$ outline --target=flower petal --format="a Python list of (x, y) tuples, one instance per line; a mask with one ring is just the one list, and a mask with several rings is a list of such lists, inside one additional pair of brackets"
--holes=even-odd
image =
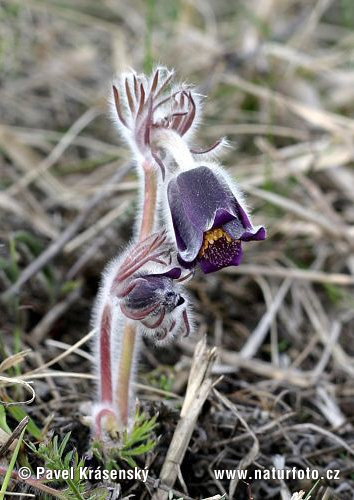
[(179, 267), (174, 267), (168, 271), (160, 274), (151, 274), (148, 276), (165, 276), (172, 279), (179, 279), (182, 273), (182, 269)]
[(146, 308), (151, 305), (155, 304), (158, 305), (165, 290), (172, 290), (172, 279), (162, 275), (145, 275), (136, 279), (136, 285), (128, 295), (125, 300), (125, 305), (132, 310), (141, 310)]
[(257, 241), (264, 240), (266, 237), (266, 231), (264, 227), (262, 226), (258, 226), (244, 232), (241, 236), (240, 239), (243, 241)]
[(179, 187), (175, 179), (170, 181), (168, 188), (168, 197), (177, 246), (183, 261), (193, 261), (197, 255), (202, 244), (203, 238), (203, 230), (195, 227), (190, 220), (184, 205)]

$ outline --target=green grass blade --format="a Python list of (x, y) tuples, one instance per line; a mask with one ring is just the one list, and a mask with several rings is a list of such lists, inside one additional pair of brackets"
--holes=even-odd
[(23, 438), (27, 425), (23, 428), (23, 429), (18, 439), (18, 441), (10, 461), (9, 467), (5, 476), (3, 484), (0, 491), (0, 500), (3, 500), (10, 480), (11, 476), (17, 457)]

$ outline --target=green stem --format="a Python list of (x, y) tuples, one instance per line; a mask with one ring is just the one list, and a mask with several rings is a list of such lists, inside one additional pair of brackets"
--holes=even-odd
[(127, 427), (129, 415), (129, 400), (132, 372), (136, 339), (136, 326), (130, 323), (127, 323), (124, 328), (122, 337), (121, 358), (118, 374), (117, 389), (117, 396), (118, 412), (120, 419), (119, 423), (123, 428)]
[(72, 491), (77, 499), (80, 500), (84, 500), (84, 498), (80, 493), (74, 482), (70, 479), (69, 479), (66, 481), (69, 487)]

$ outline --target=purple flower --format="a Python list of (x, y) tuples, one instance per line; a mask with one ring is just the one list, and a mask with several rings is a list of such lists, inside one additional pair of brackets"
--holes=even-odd
[(239, 194), (234, 194), (227, 181), (218, 169), (214, 171), (204, 165), (195, 168), (182, 172), (170, 181), (168, 187), (168, 199), (176, 241), (179, 253), (180, 263), (187, 267), (192, 267), (198, 263), (204, 273), (210, 273), (228, 266), (236, 266), (240, 264), (242, 256), (241, 241), (262, 240), (267, 236), (264, 227), (253, 227)]

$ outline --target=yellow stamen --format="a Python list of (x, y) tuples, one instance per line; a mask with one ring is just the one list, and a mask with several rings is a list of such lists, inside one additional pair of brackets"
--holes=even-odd
[(232, 239), (225, 231), (220, 228), (215, 228), (217, 229), (212, 229), (204, 233), (203, 243), (198, 255), (201, 257), (203, 256), (207, 248), (215, 242), (221, 238), (224, 237), (229, 244), (232, 240)]

